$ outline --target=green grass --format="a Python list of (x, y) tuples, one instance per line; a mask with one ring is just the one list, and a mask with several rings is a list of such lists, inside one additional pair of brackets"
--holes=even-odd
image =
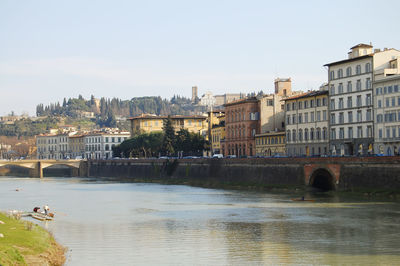
[(33, 255), (42, 253), (50, 247), (51, 237), (48, 232), (39, 226), (30, 222), (9, 217), (2, 213), (0, 213), (0, 221), (2, 221), (6, 224), (0, 224), (0, 233), (4, 235), (4, 237), (0, 239), (0, 265), (26, 265), (23, 255)]

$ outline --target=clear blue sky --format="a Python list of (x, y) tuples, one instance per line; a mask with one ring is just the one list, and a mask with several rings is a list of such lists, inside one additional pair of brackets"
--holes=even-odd
[(80, 93), (84, 96), (131, 98), (136, 96), (157, 95), (168, 98), (176, 94), (190, 97), (193, 84), (198, 86), (200, 95), (207, 91), (219, 94), (234, 92), (248, 92), (262, 90), (272, 93), (274, 77), (291, 77), (294, 90), (317, 89), (326, 80), (327, 74), (323, 64), (345, 58), (350, 47), (359, 43), (372, 43), (376, 48), (391, 47), (400, 49), (400, 36), (398, 32), (400, 1), (250, 1), (210, 1), (206, 0), (198, 1), (128, 1), (72, 0), (64, 1), (42, 0), (29, 1), (0, 0), (0, 115), (4, 115), (13, 110), (18, 113), (26, 111), (33, 115), (37, 104), (61, 101), (65, 97), (77, 97)]

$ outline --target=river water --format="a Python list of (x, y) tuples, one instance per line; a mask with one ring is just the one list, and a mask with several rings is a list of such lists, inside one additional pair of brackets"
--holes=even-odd
[(57, 217), (54, 221), (38, 223), (54, 233), (57, 241), (68, 248), (66, 265), (277, 265), (281, 264), (308, 265), (356, 264), (361, 265), (400, 265), (400, 203), (371, 201), (364, 199), (322, 194), (305, 196), (313, 198), (316, 202), (297, 202), (290, 200), (295, 195), (221, 190), (169, 185), (108, 182), (90, 179), (72, 178), (46, 178), (42, 179), (7, 177), (0, 177), (0, 210), (30, 210), (35, 206), (49, 205)]

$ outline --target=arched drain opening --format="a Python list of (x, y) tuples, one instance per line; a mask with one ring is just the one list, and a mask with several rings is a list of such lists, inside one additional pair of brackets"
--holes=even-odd
[(314, 172), (310, 179), (310, 185), (314, 188), (318, 189), (322, 191), (327, 191), (334, 190), (336, 189), (334, 177), (325, 169), (319, 169), (315, 171)]

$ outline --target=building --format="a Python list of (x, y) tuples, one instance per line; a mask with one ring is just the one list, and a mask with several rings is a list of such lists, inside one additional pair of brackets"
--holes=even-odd
[(191, 101), (192, 103), (196, 103), (198, 99), (198, 90), (197, 86), (193, 86), (192, 89), (192, 94)]
[(273, 132), (257, 134), (256, 133), (255, 138), (256, 156), (264, 156), (268, 157), (275, 156), (285, 156), (286, 154), (285, 137), (285, 133), (286, 132), (283, 131), (279, 132)]
[[(392, 61), (396, 61), (396, 64), (391, 64), (389, 69), (384, 69), (382, 72), (387, 72), (383, 75), (379, 72), (375, 75), (375, 79), (373, 84), (374, 90), (374, 126), (374, 153), (391, 156), (392, 155), (400, 155), (400, 90), (399, 92), (400, 84), (400, 78), (398, 64), (400, 57)], [(386, 74), (389, 73), (397, 73), (395, 74)], [(387, 70), (394, 70), (392, 71), (386, 71)]]
[(218, 95), (214, 96), (215, 100), (215, 106), (222, 106), (225, 104), (242, 99), (243, 99), (247, 96), (243, 93), (230, 93), (232, 94), (228, 94)]
[(321, 91), (312, 91), (291, 97), (285, 99), (286, 115), (285, 113), (286, 121), (285, 127), (286, 133), (286, 152), (288, 156), (318, 156), (328, 154), (329, 141), (328, 134), (328, 130), (329, 126), (328, 121), (328, 91), (323, 90)]
[(372, 85), (374, 77), (374, 73), (380, 73), (390, 68), (390, 61), (400, 56), (400, 52), (394, 49), (374, 50), (372, 45), (364, 44), (359, 44), (351, 48), (347, 59), (330, 63), (325, 65), (328, 69), (329, 104), (330, 134), (330, 153), (333, 155), (364, 155), (373, 153), (373, 144), (374, 140), (373, 129), (374, 125), (373, 116), (373, 97)]
[(260, 114), (259, 107), (259, 100), (255, 97), (251, 97), (249, 98), (240, 100), (225, 104), (225, 119), (226, 135), (225, 140), (222, 145), (224, 145), (224, 155), (226, 156), (230, 155), (243, 156), (255, 156), (255, 135), (260, 132), (259, 125)]
[[(132, 137), (139, 134), (146, 133), (161, 131), (163, 130), (163, 126), (164, 120), (168, 118), (168, 116), (164, 116), (148, 115), (142, 114), (142, 115), (130, 118), (129, 119), (131, 123), (131, 135)], [(198, 133), (206, 137), (208, 128), (207, 117), (198, 115), (186, 116), (177, 116), (170, 116), (173, 125), (176, 131), (178, 131), (181, 129), (185, 129), (191, 132)]]
[(277, 78), (274, 80), (275, 90), (275, 94), (282, 97), (289, 96), (293, 95), (292, 94), (291, 83), (291, 78)]
[(75, 134), (75, 132), (70, 133), (63, 133), (59, 134), (55, 133), (43, 134), (36, 136), (37, 155), (37, 159), (56, 159), (54, 160), (63, 159), (70, 159), (69, 150), (69, 136)]
[(210, 141), (211, 139), (211, 148), (212, 154), (222, 154), (223, 150), (221, 142), (225, 140), (226, 133), (225, 128), (225, 114), (223, 113), (219, 113), (221, 114), (215, 118), (219, 122), (217, 123), (212, 123), (211, 130)]
[(84, 138), (84, 134), (74, 134), (76, 135), (69, 136), (69, 150), (70, 158), (73, 159), (81, 158), (81, 159), (85, 158), (85, 149)]
[(117, 145), (121, 144), (123, 141), (127, 140), (130, 136), (130, 132), (109, 132), (102, 131), (98, 132), (94, 132), (88, 133), (83, 136), (84, 147), (84, 158), (89, 159), (110, 159), (114, 157), (119, 157), (119, 155), (113, 155), (112, 148)]

